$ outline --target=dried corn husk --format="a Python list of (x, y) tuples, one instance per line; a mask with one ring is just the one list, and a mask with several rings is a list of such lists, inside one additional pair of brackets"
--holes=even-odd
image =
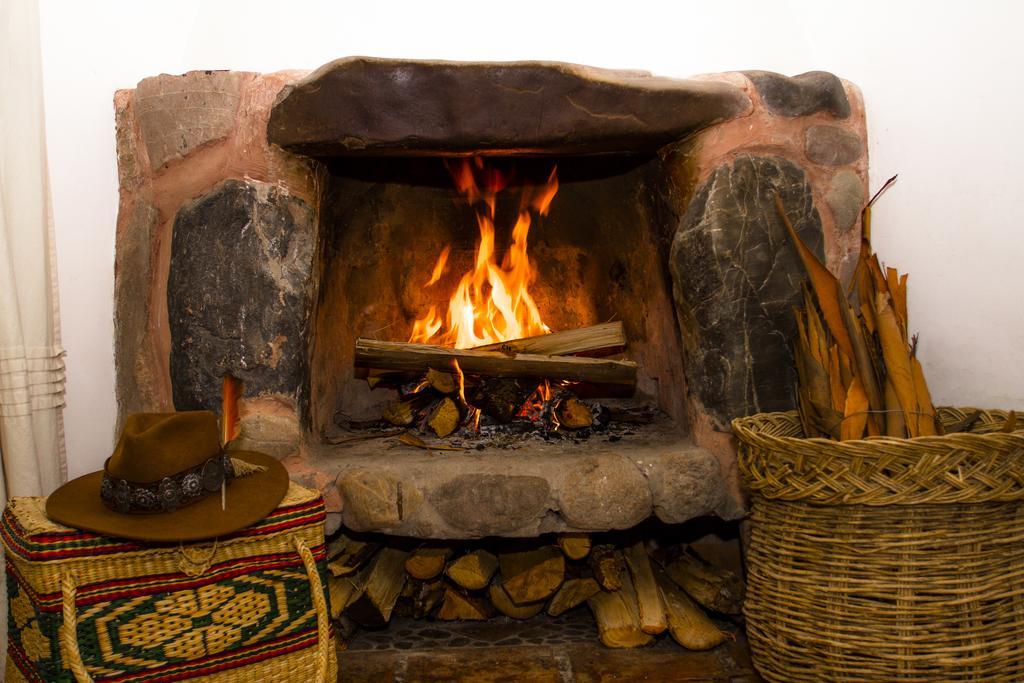
[(941, 432), (921, 365), (916, 356), (916, 340), (908, 333), (907, 274), (901, 275), (893, 268), (883, 269), (870, 244), (870, 205), (894, 182), (892, 177), (865, 207), (862, 216), (862, 247), (848, 297), (837, 280), (794, 231), (777, 194), (775, 204), (805, 268), (810, 285), (804, 289), (804, 307), (796, 310), (798, 332), (794, 353), (799, 381), (797, 400), (806, 435), (846, 440), (882, 435), (898, 437), (930, 436)]

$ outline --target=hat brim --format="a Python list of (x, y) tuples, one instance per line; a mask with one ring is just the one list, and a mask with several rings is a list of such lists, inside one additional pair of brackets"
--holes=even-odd
[(277, 459), (262, 453), (246, 451), (229, 451), (230, 456), (267, 469), (236, 478), (226, 486), (225, 496), (226, 504), (223, 510), (220, 492), (214, 493), (174, 512), (145, 514), (123, 514), (106, 507), (99, 496), (103, 471), (88, 474), (66, 483), (51, 494), (46, 502), (46, 514), (52, 520), (71, 527), (122, 538), (156, 542), (198, 541), (226, 535), (256, 523), (275, 510), (288, 490), (289, 480), (287, 472)]

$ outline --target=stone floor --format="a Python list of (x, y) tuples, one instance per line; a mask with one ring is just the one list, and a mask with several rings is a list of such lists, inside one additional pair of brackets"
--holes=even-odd
[(633, 650), (611, 650), (600, 645), (592, 617), (588, 610), (575, 610), (556, 619), (540, 617), (522, 622), (504, 618), (482, 623), (444, 623), (395, 618), (386, 631), (361, 631), (339, 653), (339, 681), (385, 683), (455, 682), (492, 683), (550, 683), (624, 681), (683, 681), (687, 682), (756, 683), (760, 681), (751, 666), (743, 632), (736, 632), (736, 639), (708, 652), (688, 652), (664, 636), (651, 647)]

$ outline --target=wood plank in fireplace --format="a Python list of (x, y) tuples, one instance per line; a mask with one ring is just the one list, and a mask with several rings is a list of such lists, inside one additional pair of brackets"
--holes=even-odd
[(464, 373), (501, 377), (568, 380), (604, 384), (636, 386), (637, 364), (631, 361), (518, 353), (511, 355), (496, 351), (482, 351), (474, 349), (454, 349), (431, 345), (400, 342), (386, 342), (361, 338), (356, 341), (355, 366), (404, 372), (424, 372), (429, 369), (450, 369), (456, 361)]

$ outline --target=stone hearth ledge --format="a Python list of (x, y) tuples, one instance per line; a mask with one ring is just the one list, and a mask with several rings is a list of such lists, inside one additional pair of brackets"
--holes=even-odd
[(595, 438), (583, 444), (568, 444), (563, 440), (536, 443), (519, 450), (490, 449), (459, 452), (423, 451), (398, 443), (396, 439), (358, 443), (348, 447), (315, 445), (283, 460), (293, 479), (325, 490), (331, 528), (342, 524), (355, 531), (440, 539), (471, 539), (489, 536), (530, 537), (553, 532), (587, 532), (627, 529), (653, 516), (667, 523), (681, 523), (698, 516), (715, 515), (724, 519), (738, 519), (744, 511), (725, 485), (718, 457), (679, 435), (656, 434), (648, 437), (638, 434), (613, 443)]

